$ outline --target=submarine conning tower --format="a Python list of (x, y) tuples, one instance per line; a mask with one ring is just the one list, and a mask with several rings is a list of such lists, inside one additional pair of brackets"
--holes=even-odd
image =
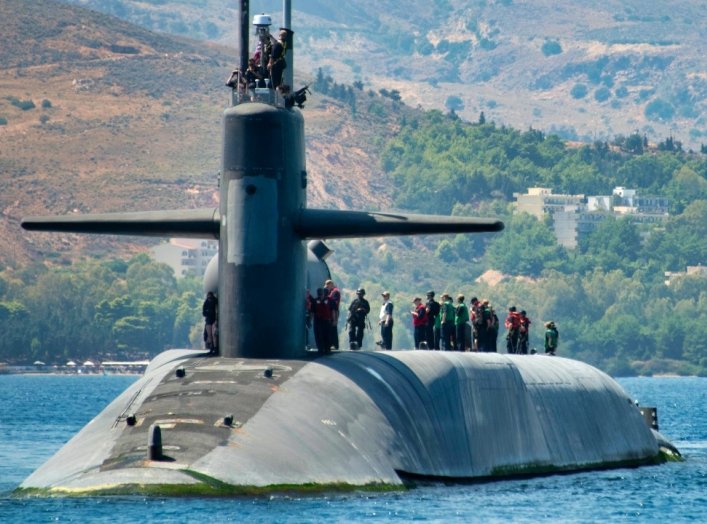
[[(298, 358), (302, 356), (305, 338), (303, 316), (292, 313), (303, 310), (304, 300), (306, 251), (301, 237), (294, 231), (298, 213), (306, 207), (306, 173), (303, 117), (298, 110), (283, 106), (284, 101), (277, 90), (244, 85), (240, 78), (232, 88), (232, 106), (225, 110), (223, 118), (223, 146), (220, 193), (219, 304), (219, 343), (221, 355), (225, 357)], [(248, 0), (240, 0), (238, 8), (239, 75), (246, 70), (249, 57), (249, 33), (250, 13)], [(254, 17), (253, 24), (261, 31), (269, 32), (270, 17), (263, 15)], [(283, 24), (290, 27), (291, 3), (283, 2)], [(287, 46), (291, 57), (292, 37), (290, 31)]]
[(304, 327), (303, 316), (292, 312), (303, 311), (305, 296), (305, 247), (294, 226), (306, 202), (306, 179), (303, 117), (299, 111), (257, 102), (245, 102), (229, 108), (224, 112), (223, 157), (220, 194), (219, 315), (219, 337), (222, 357), (298, 358), (303, 355)]

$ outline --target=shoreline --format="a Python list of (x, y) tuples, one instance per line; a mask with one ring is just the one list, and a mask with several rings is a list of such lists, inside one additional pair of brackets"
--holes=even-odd
[(54, 370), (50, 371), (24, 370), (12, 370), (0, 369), (0, 376), (7, 375), (45, 376), (89, 376), (93, 377), (104, 376), (142, 376), (145, 371), (97, 371), (93, 372), (77, 371), (58, 371)]

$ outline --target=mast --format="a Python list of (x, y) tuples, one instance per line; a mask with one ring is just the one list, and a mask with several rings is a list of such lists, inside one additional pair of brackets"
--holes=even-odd
[(241, 72), (245, 72), (248, 66), (249, 50), (249, 0), (238, 0), (237, 19), (238, 17), (237, 30), (237, 42), (239, 49), (239, 68)]
[(289, 86), (291, 90), (294, 90), (294, 33), (292, 32), (291, 15), (291, 0), (283, 0), (283, 27), (288, 30), (288, 39), (285, 57), (287, 65), (284, 74), (284, 83)]

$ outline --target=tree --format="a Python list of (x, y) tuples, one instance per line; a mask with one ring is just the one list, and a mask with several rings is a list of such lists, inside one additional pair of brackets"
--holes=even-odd
[(595, 91), (594, 96), (595, 100), (599, 102), (603, 102), (607, 100), (611, 97), (611, 92), (607, 87), (603, 86), (602, 86)]
[(545, 40), (541, 48), (543, 55), (547, 57), (548, 56), (557, 55), (562, 53), (562, 48), (559, 42), (552, 40)]
[(540, 276), (544, 269), (560, 267), (566, 260), (566, 255), (562, 247), (558, 245), (552, 232), (548, 226), (528, 214), (522, 213), (512, 217), (505, 230), (491, 242), (486, 254), (489, 266), (511, 275)]
[[(0, 338), (0, 359), (5, 360), (13, 360), (19, 355), (30, 353), (31, 338), (29, 338), (27, 327), (29, 322), (30, 316), (28, 309), (24, 304), (18, 301), (10, 301), (8, 302), (0, 302), (0, 323), (3, 327), (3, 334)], [(36, 355), (35, 358), (44, 358), (44, 355)]]
[(588, 92), (587, 86), (584, 84), (579, 84), (579, 83), (574, 85), (570, 92), (571, 96), (576, 99), (580, 99), (585, 97)]
[(707, 200), (707, 180), (704, 176), (700, 176), (691, 166), (684, 165), (672, 175), (672, 180), (666, 185), (665, 192), (666, 196), (670, 198), (672, 211), (680, 213), (691, 202), (698, 200)]
[(628, 269), (632, 272), (631, 262), (636, 261), (642, 253), (640, 236), (636, 228), (627, 217), (617, 219), (612, 216), (607, 216), (599, 225), (594, 232), (581, 239), (580, 244), (582, 253), (589, 254), (598, 266), (606, 270), (621, 269)]
[(452, 95), (446, 98), (445, 107), (450, 111), (456, 112), (464, 109), (464, 103), (460, 96)]
[(697, 200), (688, 205), (682, 214), (669, 218), (664, 230), (655, 232), (648, 240), (645, 248), (647, 253), (661, 261), (662, 270), (679, 271), (684, 271), (687, 265), (699, 265), (704, 263), (707, 250), (707, 200)]
[(627, 137), (624, 147), (626, 151), (635, 154), (643, 154), (643, 139), (637, 132)]
[(666, 122), (671, 121), (674, 115), (675, 111), (674, 107), (667, 101), (660, 99), (655, 99), (646, 105), (644, 112), (645, 116), (650, 120)]
[(145, 317), (133, 316), (129, 316), (117, 320), (112, 329), (114, 338), (117, 344), (118, 350), (127, 354), (133, 352), (150, 352), (150, 349), (154, 354), (154, 348), (150, 348), (147, 343), (150, 330), (149, 320)]

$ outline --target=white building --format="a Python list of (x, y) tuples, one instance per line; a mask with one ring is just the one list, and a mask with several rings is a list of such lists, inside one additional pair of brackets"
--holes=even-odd
[(556, 211), (565, 211), (568, 206), (579, 206), (584, 204), (585, 200), (585, 195), (561, 195), (553, 194), (552, 189), (546, 188), (534, 187), (529, 189), (526, 194), (513, 193), (516, 200), (516, 208), (518, 212), (525, 212), (538, 218), (542, 219), (545, 214), (549, 214), (553, 215)]
[(161, 244), (151, 249), (152, 257), (157, 261), (168, 265), (173, 268), (176, 277), (179, 278), (188, 275), (202, 277), (209, 262), (218, 252), (218, 242), (215, 240), (172, 238), (167, 242)]
[(548, 214), (552, 215), (554, 232), (558, 243), (569, 249), (576, 248), (580, 238), (594, 231), (602, 220), (609, 216), (625, 216), (636, 224), (660, 224), (668, 218), (669, 199), (662, 197), (646, 197), (638, 196), (636, 190), (617, 186), (610, 196), (604, 195), (592, 196), (553, 194), (552, 188), (528, 188), (527, 194), (515, 194), (517, 211), (528, 213), (541, 219)]
[(665, 285), (671, 285), (672, 281), (677, 278), (688, 276), (707, 278), (707, 266), (699, 265), (697, 266), (687, 266), (686, 271), (682, 272), (665, 272), (665, 278), (666, 276)]

